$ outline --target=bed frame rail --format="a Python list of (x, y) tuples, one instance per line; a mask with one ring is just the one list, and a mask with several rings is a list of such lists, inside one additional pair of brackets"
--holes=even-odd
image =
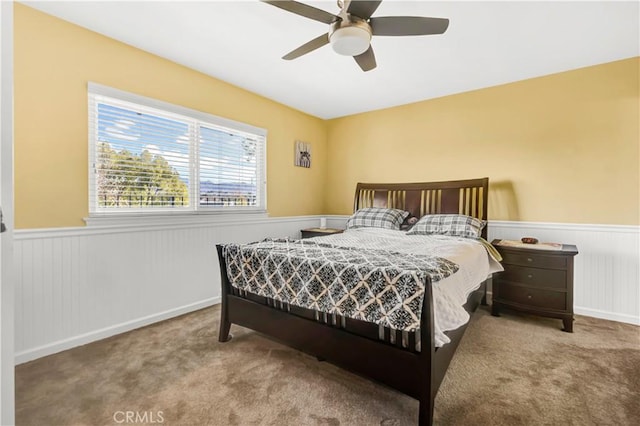
[(408, 350), (416, 352), (420, 352), (420, 339), (419, 330), (411, 332), (393, 329), (365, 321), (334, 314), (329, 314), (300, 307), (244, 291), (230, 285), (229, 292), (229, 296), (236, 296), (293, 315), (333, 327), (343, 329), (363, 337), (378, 341), (382, 341), (391, 345)]

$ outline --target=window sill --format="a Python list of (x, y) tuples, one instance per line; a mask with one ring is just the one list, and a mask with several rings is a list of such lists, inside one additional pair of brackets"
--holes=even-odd
[(83, 219), (88, 227), (153, 227), (194, 226), (210, 224), (215, 225), (227, 223), (259, 222), (268, 219), (268, 213), (262, 209), (258, 211), (212, 212), (191, 212), (164, 214), (93, 214)]

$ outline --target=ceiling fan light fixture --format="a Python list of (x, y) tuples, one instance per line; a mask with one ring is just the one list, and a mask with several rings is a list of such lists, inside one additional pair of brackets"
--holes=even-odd
[(300, 46), (283, 56), (283, 60), (291, 60), (300, 57), (328, 44), (332, 44), (332, 49), (338, 54), (352, 57), (361, 69), (365, 72), (373, 70), (377, 66), (374, 51), (371, 45), (372, 36), (416, 36), (442, 34), (446, 31), (449, 25), (449, 19), (418, 16), (394, 16), (372, 17), (382, 0), (365, 1), (361, 0), (338, 0), (339, 14), (333, 14), (326, 11), (295, 0), (260, 0), (266, 3), (303, 17), (325, 23), (330, 25), (330, 30)]
[(364, 25), (358, 24), (349, 24), (342, 26), (337, 26), (331, 33), (329, 37), (330, 42), (333, 49), (336, 53), (347, 56), (356, 56), (366, 52), (370, 45), (372, 33), (368, 24), (364, 23)]

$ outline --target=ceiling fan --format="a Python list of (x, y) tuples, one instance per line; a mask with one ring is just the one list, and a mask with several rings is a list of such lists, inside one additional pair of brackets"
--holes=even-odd
[(371, 17), (383, 0), (374, 1), (354, 0), (337, 0), (340, 11), (337, 15), (293, 0), (260, 0), (264, 2), (304, 17), (325, 23), (330, 25), (330, 30), (283, 56), (284, 60), (292, 60), (319, 48), (327, 44), (331, 44), (334, 51), (339, 54), (353, 57), (363, 71), (370, 71), (376, 67), (376, 59), (372, 48), (370, 44), (372, 36), (411, 36), (441, 34), (445, 32), (449, 24), (449, 20), (444, 18), (405, 16)]

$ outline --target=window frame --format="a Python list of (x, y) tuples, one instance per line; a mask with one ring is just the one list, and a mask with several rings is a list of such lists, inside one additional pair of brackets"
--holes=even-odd
[[(162, 101), (95, 83), (89, 81), (87, 90), (88, 108), (88, 143), (89, 147), (88, 170), (89, 177), (88, 181), (89, 217), (84, 219), (87, 224), (95, 224), (106, 221), (92, 219), (110, 218), (108, 219), (124, 218), (123, 221), (139, 217), (146, 217), (210, 215), (242, 215), (257, 214), (265, 217), (267, 212), (266, 175), (267, 133), (265, 129)], [(120, 107), (132, 109), (166, 118), (188, 122), (191, 130), (189, 157), (190, 177), (189, 194), (191, 199), (190, 206), (183, 208), (124, 208), (120, 210), (102, 211), (98, 207), (96, 174), (97, 140), (97, 108), (100, 98), (106, 98), (103, 103)], [(239, 133), (244, 133), (258, 137), (258, 152), (256, 161), (258, 172), (256, 189), (258, 206), (200, 206), (199, 147), (200, 141), (199, 130), (200, 126), (226, 129)]]

